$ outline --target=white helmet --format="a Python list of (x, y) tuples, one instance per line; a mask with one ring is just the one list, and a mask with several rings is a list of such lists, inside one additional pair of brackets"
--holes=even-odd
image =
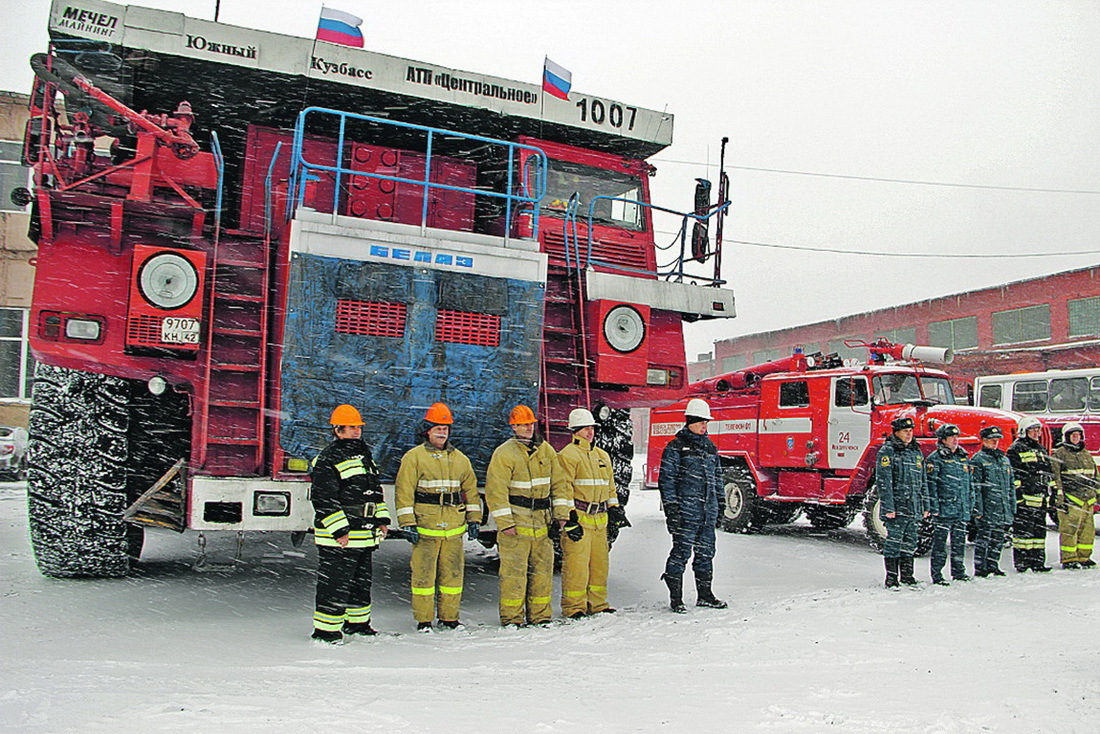
[(1031, 416), (1026, 416), (1019, 419), (1017, 429), (1020, 436), (1025, 435), (1027, 431), (1033, 428), (1041, 428), (1042, 424), (1040, 420)]
[(582, 428), (597, 425), (593, 415), (589, 410), (582, 408), (578, 408), (571, 411), (568, 418), (568, 427), (572, 432)]
[(709, 407), (705, 400), (697, 398), (693, 398), (688, 401), (685, 410), (685, 418), (690, 420), (692, 418), (707, 420), (714, 420)]
[(1065, 424), (1062, 429), (1062, 435), (1063, 439), (1067, 439), (1070, 434), (1074, 432), (1081, 432), (1083, 438), (1084, 432), (1084, 427), (1078, 422), (1072, 421)]

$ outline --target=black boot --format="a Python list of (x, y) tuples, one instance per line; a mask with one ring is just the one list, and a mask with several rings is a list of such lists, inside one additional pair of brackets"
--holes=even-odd
[(914, 576), (914, 560), (913, 556), (902, 556), (898, 559), (899, 563), (899, 577), (900, 583), (907, 585), (915, 585), (918, 583)]
[(884, 560), (886, 571), (886, 577), (885, 584), (886, 588), (895, 588), (899, 586), (898, 573), (899, 563), (899, 559), (886, 557)]
[(666, 573), (661, 577), (665, 582), (669, 591), (671, 612), (682, 614), (686, 613), (686, 607), (683, 602), (682, 595), (683, 584), (681, 575), (674, 576)]
[(712, 576), (708, 574), (696, 574), (697, 600), (696, 606), (720, 609), (725, 609), (729, 606), (727, 603), (716, 598), (713, 593), (711, 588)]

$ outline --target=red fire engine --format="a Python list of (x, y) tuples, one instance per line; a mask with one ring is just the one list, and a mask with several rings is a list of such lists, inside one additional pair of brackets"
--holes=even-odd
[[(707, 399), (715, 419), (708, 428), (726, 467), (723, 510), (719, 522), (729, 532), (745, 531), (768, 523), (791, 523), (802, 510), (814, 528), (833, 529), (847, 526), (861, 510), (871, 544), (878, 548), (885, 536), (874, 485), (875, 458), (896, 417), (913, 416), (916, 426), (915, 437), (927, 454), (935, 444), (934, 430), (940, 425), (951, 422), (961, 429), (960, 443), (970, 454), (980, 447), (979, 432), (984, 426), (999, 425), (1006, 436), (1005, 449), (1014, 435), (1019, 415), (1000, 410), (970, 407), (957, 401), (946, 372), (924, 366), (923, 362), (950, 363), (951, 350), (890, 343), (880, 339), (872, 344), (851, 342), (848, 346), (866, 346), (871, 354), (867, 364), (847, 366), (835, 355), (795, 355), (691, 384), (688, 396)], [(662, 450), (683, 424), (685, 400), (652, 411), (646, 481), (656, 487)]]
[[(125, 575), (141, 547), (144, 524), (194, 530), (307, 530), (313, 522), (308, 493), (308, 461), (329, 441), (328, 414), (340, 402), (357, 406), (385, 481), (391, 480), (427, 405), (442, 400), (454, 411), (453, 439), (483, 472), (515, 403), (537, 406), (545, 435), (560, 448), (570, 408), (592, 405), (618, 466), (629, 468), (629, 407), (665, 403), (686, 389), (682, 321), (733, 316), (733, 294), (720, 286), (720, 236), (710, 243), (706, 223), (726, 210), (722, 184), (715, 204), (701, 182), (693, 212), (679, 213), (650, 204), (648, 157), (671, 143), (672, 116), (589, 95), (544, 99), (539, 86), (138, 7), (85, 0), (52, 4), (50, 51), (31, 58), (36, 77), (24, 155), (35, 171), (31, 233), (39, 248), (30, 334), (37, 367), (30, 426), (29, 504), (32, 539), (40, 570), (54, 576)], [(656, 230), (678, 230), (671, 263), (657, 263)]]

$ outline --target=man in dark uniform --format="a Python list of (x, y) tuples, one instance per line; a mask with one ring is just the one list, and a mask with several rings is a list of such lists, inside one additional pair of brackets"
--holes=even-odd
[(929, 510), (931, 514), (934, 526), (930, 565), (932, 580), (935, 585), (950, 585), (943, 577), (943, 570), (947, 557), (947, 545), (950, 538), (950, 567), (952, 579), (961, 581), (970, 579), (965, 572), (964, 554), (968, 524), (972, 513), (973, 502), (971, 489), (969, 456), (959, 445), (960, 428), (953, 424), (942, 424), (936, 430), (938, 441), (937, 447), (926, 459)]
[(342, 643), (343, 635), (376, 635), (370, 623), (371, 609), (372, 554), (391, 521), (384, 500), (376, 466), (369, 448), (361, 439), (363, 421), (355, 407), (344, 404), (334, 409), (330, 418), (335, 440), (315, 458), (311, 474), (311, 498), (315, 512), (314, 532), (318, 553), (318, 570), (313, 639), (332, 644)]
[(671, 610), (677, 613), (687, 613), (682, 598), (682, 576), (694, 552), (693, 566), (697, 590), (697, 606), (724, 609), (728, 605), (714, 596), (712, 589), (713, 569), (712, 562), (715, 551), (715, 532), (722, 481), (717, 449), (706, 433), (707, 422), (712, 419), (709, 407), (704, 400), (696, 398), (688, 401), (685, 413), (685, 425), (663, 451), (659, 476), (659, 490), (673, 544), (662, 577), (669, 589)]
[(1048, 572), (1052, 569), (1045, 564), (1046, 522), (1049, 499), (1056, 486), (1049, 455), (1040, 442), (1042, 423), (1032, 416), (1020, 419), (1017, 439), (1006, 452), (1013, 470), (1016, 504), (1016, 511), (1013, 523), (1013, 560), (1016, 571)]
[(983, 447), (971, 457), (971, 483), (974, 493), (974, 515), (977, 527), (974, 563), (976, 577), (1004, 576), (998, 565), (1008, 528), (1012, 525), (1016, 507), (1012, 482), (1012, 469), (1008, 458), (999, 448), (999, 443), (1003, 436), (1001, 429), (995, 426), (988, 426), (979, 431)]
[(917, 442), (913, 440), (914, 422), (911, 417), (898, 417), (891, 422), (892, 435), (887, 438), (877, 455), (875, 479), (880, 499), (880, 516), (886, 526), (887, 537), (883, 547), (883, 553), (886, 570), (886, 588), (897, 587), (901, 583), (912, 585), (918, 583), (913, 575), (913, 558), (916, 551), (920, 521), (929, 515), (925, 506), (926, 484), (923, 455)]

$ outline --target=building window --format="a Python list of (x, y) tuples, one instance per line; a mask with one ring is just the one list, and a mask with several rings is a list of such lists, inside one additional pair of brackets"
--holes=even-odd
[(845, 340), (864, 340), (860, 337), (848, 337), (840, 339), (832, 340), (828, 344), (828, 350), (830, 354), (834, 353), (844, 360), (864, 362), (868, 357), (868, 350), (864, 347), (849, 347), (844, 344)]
[(930, 323), (928, 326), (929, 330), (929, 341), (931, 346), (949, 348), (956, 351), (961, 349), (976, 348), (978, 343), (977, 316), (962, 318)]
[(804, 381), (781, 382), (779, 393), (779, 407), (808, 407), (810, 403), (809, 396), (808, 382)]
[(1088, 336), (1100, 334), (1100, 296), (1087, 298), (1068, 300), (1068, 306), (1069, 326), (1068, 337)]
[(1049, 340), (1051, 335), (1050, 326), (1050, 308), (1048, 304), (1044, 304), (995, 313), (992, 315), (993, 335), (993, 342), (994, 346), (1044, 340)]
[(31, 387), (33, 376), (33, 362), (28, 345), (27, 336), (28, 309), (10, 308), (0, 308), (0, 398), (29, 398), (31, 394)]
[(751, 365), (758, 365), (777, 360), (781, 358), (781, 354), (780, 349), (767, 349), (753, 352)]
[(721, 373), (727, 373), (740, 370), (748, 366), (747, 355), (742, 354), (738, 355), (726, 356), (721, 359)]
[(915, 344), (916, 340), (916, 331), (915, 327), (907, 327), (875, 332), (876, 337), (883, 337), (895, 344)]
[(0, 140), (0, 211), (11, 212), (25, 212), (28, 207), (16, 205), (12, 200), (11, 195), (14, 190), (20, 188), (29, 188), (29, 169), (21, 165), (20, 161), (22, 150), (22, 142)]

